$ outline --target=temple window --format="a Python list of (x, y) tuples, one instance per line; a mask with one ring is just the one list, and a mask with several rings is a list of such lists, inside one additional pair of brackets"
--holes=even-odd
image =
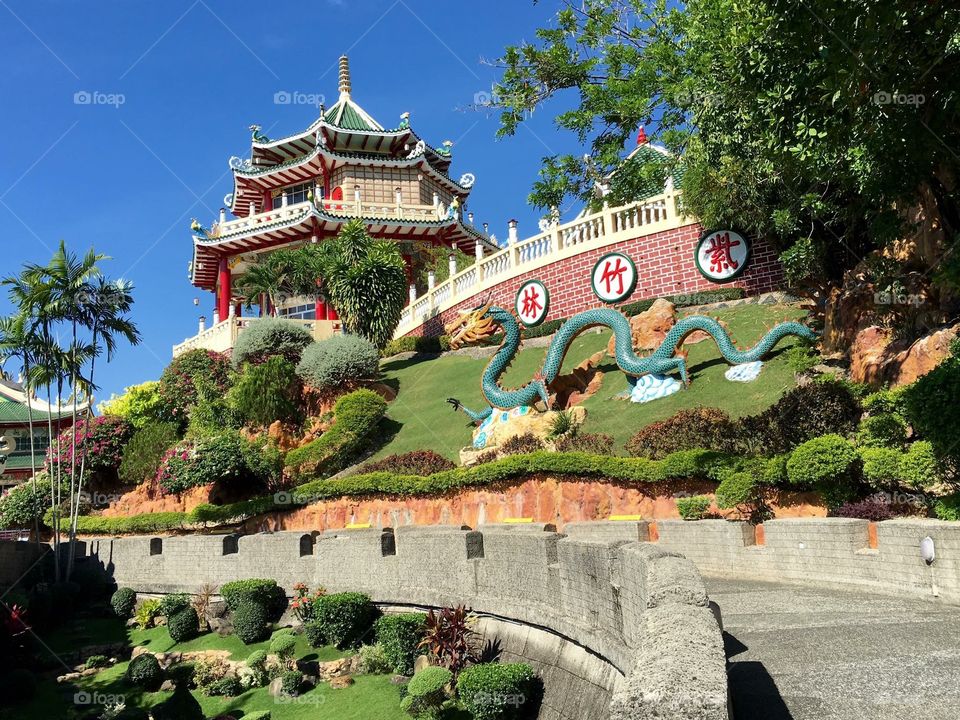
[(286, 198), (286, 205), (292, 205), (298, 203), (306, 202), (308, 198), (308, 193), (312, 191), (314, 183), (312, 181), (283, 188), (282, 192), (272, 199), (272, 205), (274, 209), (282, 207), (284, 195)]

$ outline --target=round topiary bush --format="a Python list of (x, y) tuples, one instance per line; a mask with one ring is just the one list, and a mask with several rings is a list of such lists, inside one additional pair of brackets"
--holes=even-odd
[(155, 691), (163, 681), (163, 673), (156, 657), (148, 652), (134, 658), (130, 661), (126, 671), (126, 679), (132, 684), (149, 691)]
[(359, 646), (360, 642), (377, 618), (378, 611), (367, 595), (355, 591), (328, 595), (318, 598), (314, 605), (314, 616), (322, 628), (327, 641), (342, 649)]
[(282, 661), (288, 661), (293, 657), (296, 644), (296, 639), (292, 634), (284, 633), (279, 633), (272, 640), (269, 647), (270, 653), (275, 655)]
[(809, 485), (818, 490), (829, 507), (835, 507), (849, 499), (853, 491), (851, 474), (858, 459), (857, 453), (848, 441), (836, 434), (828, 434), (804, 442), (792, 452), (787, 462), (787, 475), (790, 483), (798, 485)]
[(342, 387), (360, 380), (367, 380), (377, 377), (379, 370), (379, 352), (372, 342), (360, 337), (351, 335), (336, 335), (328, 339), (310, 345), (305, 351), (297, 367), (297, 372), (304, 383), (315, 389), (324, 391)]
[(297, 670), (287, 670), (281, 676), (281, 690), (284, 695), (289, 696), (298, 696), (304, 680), (304, 674)]
[(135, 590), (125, 587), (117, 590), (112, 596), (110, 602), (115, 614), (120, 618), (125, 619), (132, 617), (136, 603), (137, 596)]
[(415, 674), (406, 687), (407, 693), (401, 703), (401, 708), (415, 717), (437, 713), (447, 698), (446, 688), (453, 680), (453, 674), (450, 670), (440, 667), (428, 667)]
[(902, 418), (892, 413), (878, 413), (862, 420), (858, 428), (857, 435), (857, 442), (864, 446), (901, 448), (907, 440), (907, 426)]
[(268, 612), (259, 602), (243, 601), (233, 612), (232, 618), (234, 633), (244, 644), (251, 644), (265, 640), (269, 634)]
[(871, 487), (881, 490), (887, 489), (896, 484), (900, 477), (901, 467), (901, 460), (904, 454), (895, 449), (886, 447), (862, 447), (859, 452), (862, 463), (862, 469), (863, 477)]
[(328, 643), (323, 624), (315, 620), (304, 623), (304, 633), (307, 640), (311, 647), (322, 647)]
[(722, 480), (716, 491), (716, 501), (718, 508), (729, 509), (754, 502), (757, 497), (757, 480), (750, 472), (730, 472)]
[(382, 648), (395, 673), (407, 675), (412, 674), (416, 657), (424, 652), (419, 645), (426, 632), (426, 615), (422, 613), (402, 613), (394, 615), (387, 615), (378, 619), (374, 627), (377, 642)]
[(199, 633), (199, 619), (196, 612), (193, 607), (188, 607), (167, 618), (167, 628), (171, 639), (175, 642), (179, 643), (196, 637)]
[(259, 364), (271, 357), (281, 357), (294, 364), (299, 361), (304, 350), (313, 343), (312, 334), (303, 325), (281, 318), (266, 317), (252, 321), (249, 325), (237, 338), (231, 356), (234, 368), (238, 368), (246, 362)]
[(159, 609), (159, 614), (168, 617), (172, 616), (191, 607), (191, 596), (185, 593), (171, 593), (163, 597), (160, 601)]
[(243, 602), (248, 601), (256, 602), (267, 609), (269, 621), (277, 621), (286, 609), (288, 604), (284, 590), (272, 579), (251, 578), (225, 583), (220, 589), (220, 593), (230, 610), (236, 610)]
[(522, 663), (483, 663), (466, 668), (457, 678), (457, 691), (460, 701), (476, 720), (510, 720), (523, 717), (533, 717), (534, 713), (529, 710), (534, 703), (535, 673), (529, 665)]
[(912, 443), (906, 452), (901, 456), (899, 470), (901, 483), (916, 489), (929, 489), (943, 482), (943, 476), (940, 470), (941, 464), (937, 457), (932, 444), (927, 441), (917, 441)]

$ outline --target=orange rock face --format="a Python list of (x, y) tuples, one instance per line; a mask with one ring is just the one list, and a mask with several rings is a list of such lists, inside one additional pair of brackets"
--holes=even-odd
[(159, 512), (189, 512), (199, 505), (210, 502), (211, 485), (195, 487), (179, 495), (173, 494), (163, 495), (159, 493), (147, 482), (124, 494), (102, 511), (102, 515), (110, 517), (117, 517)]
[[(244, 528), (250, 532), (269, 530), (317, 530), (340, 529), (349, 524), (369, 524), (373, 527), (395, 527), (414, 524), (419, 525), (452, 524), (474, 527), (486, 523), (501, 522), (509, 518), (532, 518), (534, 522), (555, 523), (560, 531), (567, 522), (608, 519), (611, 515), (638, 515), (650, 520), (679, 518), (673, 493), (679, 492), (678, 486), (669, 490), (660, 486), (628, 487), (593, 481), (581, 482), (537, 475), (518, 485), (497, 489), (490, 488), (464, 491), (456, 495), (430, 498), (376, 498), (361, 500), (350, 498), (319, 502), (288, 513), (273, 513), (250, 520)], [(813, 494), (780, 492), (768, 500), (777, 517), (826, 516), (826, 510)], [(715, 483), (683, 483), (683, 494), (712, 494)], [(736, 517), (736, 512), (726, 511), (723, 516)]]
[(855, 382), (878, 384), (888, 382), (895, 386), (907, 385), (931, 370), (949, 355), (949, 345), (957, 336), (960, 329), (959, 325), (942, 329), (915, 341), (908, 346), (893, 342), (890, 330), (876, 326), (867, 327), (857, 334), (850, 352), (850, 377)]
[[(634, 349), (641, 349), (652, 350), (657, 348), (662, 342), (666, 335), (676, 322), (677, 314), (674, 304), (662, 298), (657, 298), (649, 309), (631, 318), (630, 322)], [(614, 340), (612, 336), (607, 347), (607, 353), (612, 356), (615, 354)]]

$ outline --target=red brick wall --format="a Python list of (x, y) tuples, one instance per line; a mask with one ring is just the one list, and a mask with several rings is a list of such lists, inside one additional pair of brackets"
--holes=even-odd
[(783, 273), (775, 252), (766, 242), (757, 241), (753, 243), (750, 263), (746, 271), (733, 282), (720, 284), (711, 282), (702, 276), (695, 265), (694, 251), (703, 228), (697, 223), (675, 229), (641, 237), (590, 251), (539, 268), (496, 285), (482, 297), (475, 295), (465, 298), (456, 305), (411, 331), (407, 335), (437, 336), (443, 333), (443, 326), (454, 318), (458, 310), (474, 308), (492, 291), (491, 300), (501, 307), (512, 308), (517, 290), (524, 281), (535, 278), (543, 280), (550, 294), (550, 308), (545, 321), (567, 317), (602, 304), (593, 293), (590, 282), (590, 274), (597, 260), (604, 254), (615, 251), (625, 253), (633, 259), (638, 269), (638, 283), (633, 293), (624, 303), (661, 296), (684, 294), (725, 287), (741, 287), (749, 296), (777, 289), (782, 285)]

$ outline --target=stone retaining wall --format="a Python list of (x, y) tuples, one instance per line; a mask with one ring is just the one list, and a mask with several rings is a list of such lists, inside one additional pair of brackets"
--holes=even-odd
[(647, 544), (607, 537), (605, 523), (583, 523), (576, 537), (563, 536), (546, 525), (489, 525), (477, 531), (451, 526), (345, 530), (323, 533), (281, 532), (242, 536), (195, 535), (163, 538), (129, 537), (88, 541), (83, 562), (98, 562), (118, 583), (144, 593), (196, 592), (204, 585), (251, 577), (273, 577), (290, 592), (297, 581), (333, 591), (365, 591), (377, 604), (440, 607), (463, 603), (500, 626), (506, 658), (526, 658), (540, 670), (546, 684), (541, 720), (676, 718), (728, 719), (725, 659), (721, 634), (697, 569), (678, 554)]

